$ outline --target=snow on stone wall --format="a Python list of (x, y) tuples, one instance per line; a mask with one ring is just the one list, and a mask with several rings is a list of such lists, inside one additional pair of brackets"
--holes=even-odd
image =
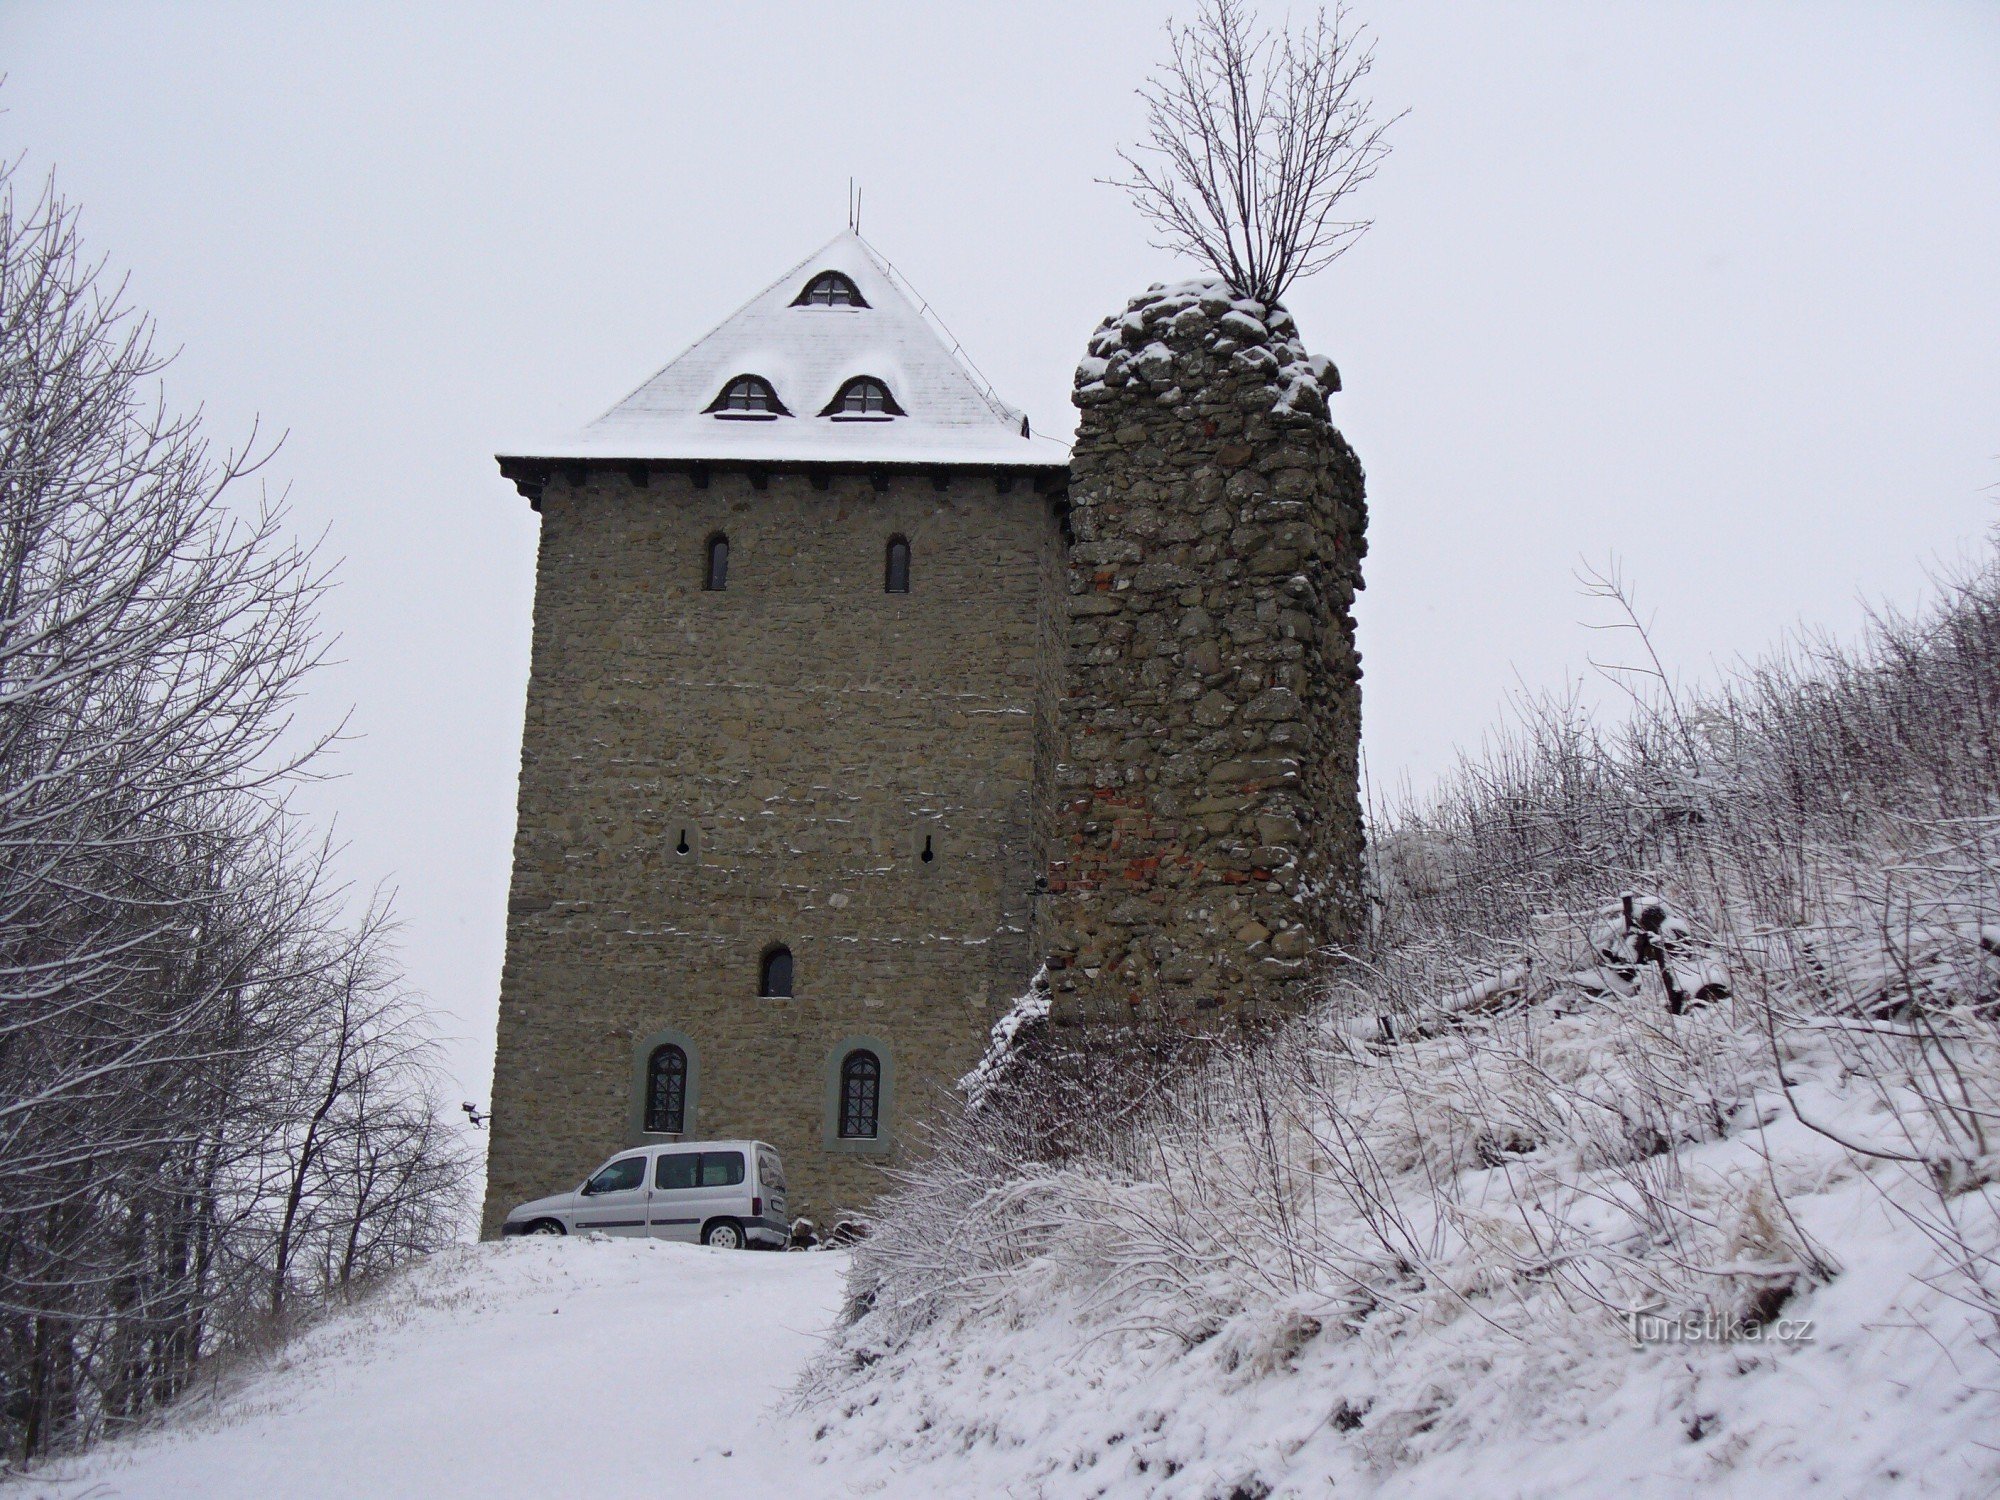
[(1219, 1007), (1252, 1014), (1293, 1001), (1314, 950), (1344, 937), (1354, 919), (1361, 841), (1357, 770), (1360, 668), (1350, 610), (1359, 579), (1365, 521), (1362, 469), (1327, 415), (1326, 393), (1340, 388), (1331, 362), (1307, 356), (1288, 312), (1232, 297), (1219, 282), (1156, 286), (1099, 327), (1077, 372), (1074, 398), (1083, 413), (1071, 464), (1072, 543), (1061, 582), (1067, 677), (1058, 716), (1046, 893), (1038, 927), (1059, 1020), (1192, 1021)]

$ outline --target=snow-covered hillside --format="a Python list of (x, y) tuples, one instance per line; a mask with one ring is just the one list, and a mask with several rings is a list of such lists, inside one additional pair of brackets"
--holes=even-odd
[(796, 1496), (811, 1484), (811, 1430), (772, 1413), (836, 1310), (846, 1255), (733, 1253), (645, 1241), (532, 1239), (451, 1249), (398, 1276), (353, 1308), (325, 1319), (271, 1360), (242, 1366), (212, 1395), (195, 1395), (157, 1427), (0, 1487), (4, 1500), (277, 1500), (583, 1496), (595, 1500), (700, 1491), (740, 1497)]
[(1274, 1500), (1337, 1493), (1435, 1499), (1632, 1495), (2000, 1495), (2000, 553), (1923, 618), (1883, 621), (1863, 649), (1756, 667), (1702, 701), (1672, 697), (1612, 735), (1558, 703), (1426, 806), (1374, 827), (1374, 929), (1291, 1025), (1174, 1048), (1160, 1027), (1126, 1053), (1104, 1028), (1064, 1034), (1034, 996), (995, 1034), (999, 1053), (967, 1080), (968, 1108), (927, 1136), (852, 1254), (746, 1255), (648, 1243), (532, 1241), (440, 1253), (144, 1432), (20, 1482), (0, 1497), (656, 1494), (701, 1486), (734, 1495), (1010, 1496), (1022, 1500)]
[[(1233, 1107), (1255, 1094), (1243, 1077), (1213, 1079), (1216, 1110), (1204, 1135), (1156, 1136), (1152, 1172), (1060, 1169), (1010, 1179), (973, 1213), (940, 1274), (867, 1281), (872, 1309), (840, 1335), (816, 1387), (825, 1448), (857, 1482), (925, 1471), (940, 1493), (1028, 1495), (1043, 1500), (1204, 1500), (1358, 1494), (1405, 1497), (1993, 1495), (2000, 1492), (2000, 1399), (1990, 1314), (1962, 1302), (1963, 1279), (1927, 1235), (1940, 1205), (1897, 1164), (1859, 1160), (1787, 1113), (1775, 1067), (1717, 1011), (1639, 1025), (1598, 1003), (1564, 1014), (1520, 1013), (1487, 1050), (1456, 1034), (1414, 1047), (1406, 1068), (1341, 1068), (1322, 1036), (1323, 1087), (1362, 1135), (1343, 1141), (1334, 1119), (1303, 1130), (1276, 1087), (1264, 1095), (1277, 1119)], [(1619, 1107), (1638, 1101), (1649, 1052), (1688, 1084), (1688, 1101), (1726, 1100), (1723, 1132), (1643, 1156), (1619, 1151)], [(1886, 1128), (1871, 1083), (1847, 1078), (1832, 1048), (1789, 1047), (1786, 1070), (1811, 1117)], [(1516, 1101), (1539, 1079), (1551, 1102), (1481, 1143), (1466, 1128), (1468, 1110)], [(1603, 1114), (1563, 1140), (1556, 1118), (1593, 1094)], [(1962, 1223), (1991, 1217), (1991, 1185), (1954, 1200)], [(1339, 1185), (1363, 1158), (1373, 1201)], [(1609, 1304), (1658, 1310), (1634, 1323)], [(1274, 1156), (1256, 1154), (1267, 1125), (1277, 1137)], [(1706, 1077), (1679, 1071), (1692, 1058), (1707, 1058)]]
[[(1326, 966), (1324, 994), (1290, 1026), (1177, 1049), (1172, 1017), (1068, 1034), (1025, 1005), (968, 1084), (970, 1106), (876, 1215), (875, 1234), (855, 1251), (851, 1311), (808, 1391), (849, 1473), (928, 1469), (937, 1484), (1044, 1497), (1492, 1496), (2000, 1494), (2000, 552), (1919, 617), (1884, 616), (1855, 649), (1806, 640), (1698, 697), (1673, 691), (1656, 663), (1631, 721), (1603, 727), (1567, 700), (1540, 704), (1428, 801), (1372, 824), (1372, 928)], [(1117, 1047), (1146, 1067), (1105, 1067)]]
[[(1841, 1259), (1839, 1274), (1783, 1310), (1813, 1328), (1810, 1343), (1630, 1347), (1613, 1324), (1554, 1296), (1495, 1300), (1476, 1286), (1443, 1286), (1378, 1309), (1360, 1338), (1316, 1337), (1325, 1298), (1271, 1299), (1223, 1320), (1191, 1347), (1174, 1329), (1121, 1326), (1104, 1294), (1121, 1276), (1056, 1254), (968, 1317), (943, 1320), (886, 1358), (849, 1333), (842, 1360), (878, 1359), (846, 1397), (797, 1403), (789, 1393), (841, 1302), (846, 1254), (760, 1255), (628, 1241), (534, 1239), (444, 1251), (311, 1329), (272, 1358), (244, 1364), (151, 1429), (1, 1486), (2, 1500), (149, 1500), (179, 1497), (659, 1496), (710, 1483), (733, 1496), (1201, 1497), (1367, 1493), (1407, 1496), (1992, 1494), (2000, 1409), (1972, 1313), (1906, 1274), (1928, 1247), (1882, 1195), (1903, 1190), (1892, 1174), (1845, 1171), (1824, 1141), (1750, 1112), (1739, 1135), (1685, 1155), (1680, 1169), (1706, 1180), (1719, 1225), (1754, 1221), (1765, 1146), (1809, 1238)], [(1219, 1246), (1206, 1281), (1184, 1287), (1164, 1305), (1200, 1320), (1243, 1274), (1242, 1258)], [(1493, 1168), (1490, 1199), (1505, 1199), (1504, 1169)]]

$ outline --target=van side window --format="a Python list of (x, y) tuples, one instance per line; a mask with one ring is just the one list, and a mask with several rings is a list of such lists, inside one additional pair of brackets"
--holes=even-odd
[(636, 1188), (643, 1184), (645, 1159), (643, 1155), (624, 1158), (610, 1163), (591, 1178), (584, 1188), (585, 1193), (593, 1195)]
[(699, 1156), (696, 1152), (675, 1154), (663, 1154), (658, 1158), (654, 1185), (661, 1189), (686, 1189), (696, 1186), (696, 1170)]
[(701, 1154), (700, 1186), (707, 1188), (741, 1184), (745, 1177), (745, 1159), (741, 1152), (709, 1152)]

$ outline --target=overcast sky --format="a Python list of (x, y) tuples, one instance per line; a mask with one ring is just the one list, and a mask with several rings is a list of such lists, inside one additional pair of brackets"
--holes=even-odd
[[(842, 225), (849, 175), (863, 183), (864, 232), (933, 303), (1005, 399), (1030, 410), (1037, 432), (1068, 433), (1070, 372), (1094, 323), (1151, 281), (1181, 275), (1103, 178), (1140, 117), (1131, 91), (1159, 52), (1163, 4), (1105, 3), (562, 6), (9, 4), (0, 7), (0, 146), (83, 205), (86, 233), (182, 352), (169, 391), (233, 437), (257, 417), (290, 435), (275, 465), (299, 526), (346, 560), (325, 618), (343, 642), (314, 699), (329, 723), (351, 705), (355, 734), (312, 807), (339, 819), (350, 877), (397, 887), (410, 975), (439, 1005), (461, 1096), (486, 1102), (527, 668), (536, 520), (491, 463), (495, 449), (583, 424)], [(1805, 620), (1851, 634), (1867, 600), (1917, 600), (1928, 564), (1984, 547), (2000, 481), (2000, 5), (1357, 4), (1378, 37), (1376, 97), (1410, 113), (1364, 206), (1377, 225), (1351, 254), (1290, 298), (1309, 346), (1336, 359), (1347, 385), (1333, 412), (1369, 470), (1371, 545), (1362, 617), (1367, 751), (1376, 781), (1426, 783), (1495, 722), (1510, 691), (1560, 686), (1593, 646), (1573, 569), (1616, 552), (1656, 614), (1660, 648), (1695, 679)]]

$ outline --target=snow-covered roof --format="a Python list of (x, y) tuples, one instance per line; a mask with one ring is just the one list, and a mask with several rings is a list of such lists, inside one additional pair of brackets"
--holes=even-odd
[[(961, 357), (887, 262), (855, 232), (847, 229), (802, 261), (578, 434), (513, 450), (503, 458), (807, 462), (926, 465), (1051, 466), (1067, 460), (1063, 446), (1024, 435), (1024, 414), (999, 400)], [(821, 415), (850, 379), (865, 376), (884, 384), (902, 415), (859, 419)], [(733, 380), (750, 374), (766, 380), (789, 415), (758, 417), (720, 415), (709, 409)], [(867, 305), (794, 305), (813, 279), (830, 270), (848, 277)]]

